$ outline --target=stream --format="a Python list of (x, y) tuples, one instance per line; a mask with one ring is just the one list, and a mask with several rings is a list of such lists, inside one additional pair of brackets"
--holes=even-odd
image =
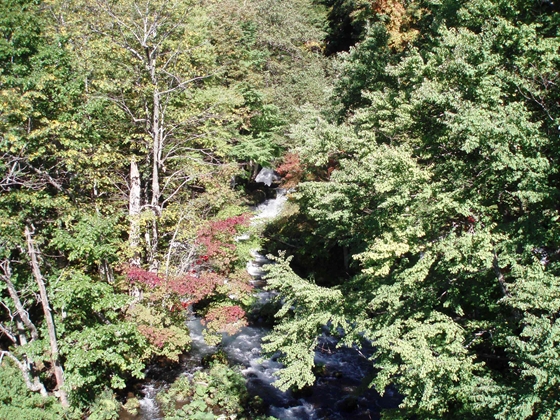
[[(281, 420), (362, 420), (379, 419), (381, 409), (395, 407), (403, 400), (392, 388), (388, 388), (382, 397), (373, 389), (363, 390), (363, 380), (373, 374), (372, 362), (367, 359), (373, 352), (373, 348), (336, 348), (337, 339), (323, 334), (315, 353), (315, 364), (322, 367), (313, 386), (295, 393), (290, 391), (282, 392), (272, 385), (276, 378), (273, 374), (283, 367), (277, 360), (277, 356), (263, 360), (261, 354), (261, 339), (269, 332), (268, 328), (261, 326), (255, 321), (233, 336), (224, 335), (221, 348), (227, 355), (230, 364), (241, 366), (250, 396), (260, 396), (268, 409), (267, 414)], [(217, 351), (217, 347), (207, 346), (202, 335), (203, 326), (198, 318), (194, 317), (187, 322), (192, 340), (192, 350), (181, 358), (180, 366), (172, 368), (153, 366), (147, 369), (146, 380), (139, 390), (139, 412), (137, 416), (131, 416), (122, 410), (120, 420), (156, 420), (163, 419), (155, 398), (156, 394), (180, 375), (190, 374), (201, 369), (201, 358)], [(253, 260), (247, 263), (247, 270), (252, 277), (257, 300), (256, 309), (270, 301), (275, 293), (261, 289), (264, 284), (262, 266), (271, 262), (257, 251), (252, 251)], [(276, 198), (267, 200), (256, 208), (252, 223), (264, 223), (278, 215), (287, 199), (286, 191), (278, 190)], [(242, 235), (237, 240), (249, 239)]]

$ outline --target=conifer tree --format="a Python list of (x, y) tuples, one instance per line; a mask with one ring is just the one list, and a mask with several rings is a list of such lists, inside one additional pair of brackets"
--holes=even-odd
[(291, 134), (302, 144), (296, 151), (310, 172), (336, 164), (325, 181), (302, 182), (295, 197), (301, 215), (313, 225), (312, 235), (349, 249), (354, 275), (327, 289), (295, 275), (283, 259), (270, 269), (270, 285), (280, 288), (286, 303), (278, 315), (282, 320), (268, 339), (268, 351), (282, 350), (287, 367), (280, 375), (280, 386), (311, 384), (314, 346), (325, 325), (347, 345), (370, 341), (376, 350), (372, 360), (378, 372), (371, 385), (381, 392), (392, 383), (405, 398), (399, 408), (383, 414), (387, 418), (493, 418), (508, 419), (555, 418), (560, 412), (557, 393), (558, 287), (557, 176), (559, 107), (558, 72), (559, 59), (558, 14), (531, 2), (471, 1), (455, 2), (402, 2), (420, 31), (399, 48), (390, 45), (391, 20), (375, 14), (365, 38), (345, 55), (337, 98), (343, 106), (343, 121), (338, 125), (329, 124), (320, 115), (310, 114)]

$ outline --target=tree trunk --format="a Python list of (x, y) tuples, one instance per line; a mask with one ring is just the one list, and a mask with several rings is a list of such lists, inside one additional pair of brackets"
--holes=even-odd
[(51, 351), (51, 362), (53, 367), (60, 400), (63, 407), (69, 407), (66, 391), (64, 389), (64, 379), (62, 367), (60, 363), (58, 345), (56, 335), (55, 326), (50, 307), (44, 279), (41, 274), (37, 256), (38, 252), (35, 247), (30, 229), (26, 225), (25, 234), (34, 277), (38, 285), (44, 314), (48, 332)]
[(152, 133), (153, 147), (152, 154), (153, 158), (152, 177), (152, 199), (151, 204), (154, 208), (158, 208), (161, 194), (159, 182), (159, 171), (161, 163), (161, 159), (160, 112), (160, 104), (158, 91), (153, 93), (153, 112)]
[(492, 265), (496, 275), (502, 292), (505, 298), (506, 297), (511, 297), (511, 295), (509, 291), (503, 274), (499, 266), (496, 250), (493, 253), (493, 260)]
[(110, 284), (114, 283), (114, 273), (108, 260), (107, 259), (103, 259), (99, 266), (99, 270), (101, 278), (105, 278), (106, 281)]
[(129, 244), (132, 256), (130, 262), (131, 266), (140, 267), (140, 244), (141, 236), (140, 227), (141, 197), (141, 181), (137, 163), (134, 159), (131, 161), (130, 172), (130, 182), (129, 205), (129, 217), (130, 221)]
[(159, 266), (159, 261), (157, 257), (157, 253), (159, 244), (159, 233), (158, 229), (160, 212), (161, 214), (160, 203), (161, 193), (159, 180), (159, 176), (161, 164), (162, 142), (161, 134), (160, 117), (161, 106), (160, 102), (159, 93), (156, 88), (157, 80), (155, 72), (155, 63), (153, 63), (152, 70), (152, 80), (154, 84), (153, 100), (152, 133), (153, 146), (152, 153), (152, 192), (151, 205), (153, 213), (151, 238), (148, 244), (149, 248), (149, 271), (157, 273)]
[[(0, 276), (6, 285), (11, 298), (17, 311), (14, 317), (16, 323), (17, 333), (17, 337), (8, 335), (11, 340), (17, 345), (19, 340), (19, 346), (24, 346), (28, 344), (27, 331), (31, 336), (31, 341), (39, 339), (37, 328), (31, 321), (27, 312), (23, 306), (16, 289), (11, 280), (11, 269), (8, 261), (4, 261), (1, 265), (4, 273)], [(11, 358), (21, 371), (25, 382), (28, 388), (34, 392), (39, 391), (42, 396), (47, 397), (48, 394), (35, 371), (33, 360), (28, 356), (24, 354), (22, 362), (9, 352), (3, 351), (1, 355), (6, 355)], [(3, 334), (10, 334), (7, 330)]]

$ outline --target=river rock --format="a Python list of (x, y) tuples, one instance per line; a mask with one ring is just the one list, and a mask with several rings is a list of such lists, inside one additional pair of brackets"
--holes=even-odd
[(255, 182), (259, 183), (263, 183), (267, 186), (270, 187), (273, 183), (278, 182), (282, 179), (281, 178), (273, 169), (269, 168), (262, 168), (260, 172), (258, 174), (255, 179)]
[(358, 398), (352, 395), (348, 395), (336, 404), (336, 408), (341, 411), (348, 412), (354, 411), (358, 406)]

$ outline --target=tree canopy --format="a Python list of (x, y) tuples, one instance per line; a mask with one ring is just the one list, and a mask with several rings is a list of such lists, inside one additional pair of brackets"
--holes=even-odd
[[(385, 413), (386, 418), (555, 418), (559, 412), (557, 389), (558, 371), (558, 194), (558, 52), (557, 13), (544, 5), (531, 2), (471, 1), (445, 2), (374, 2), (359, 42), (343, 55), (332, 108), (305, 116), (291, 131), (309, 180), (300, 184), (294, 199), (315, 243), (327, 243), (322, 252), (344, 249), (349, 255), (349, 270), (334, 286), (300, 277), (283, 257), (270, 270), (270, 287), (280, 289), (287, 304), (266, 346), (269, 351), (282, 351), (287, 368), (280, 373), (280, 387), (312, 383), (313, 351), (325, 325), (347, 345), (360, 345), (365, 339), (376, 348), (372, 361), (378, 372), (370, 385), (381, 391), (393, 383), (405, 398), (399, 408)], [(401, 41), (396, 42), (395, 21), (401, 19)], [(301, 266), (301, 250), (293, 254)], [(328, 121), (339, 114), (337, 124)]]
[[(269, 265), (268, 287), (278, 292), (276, 322), (263, 347), (284, 362), (277, 384), (282, 390), (314, 383), (314, 353), (322, 333), (336, 336), (340, 346), (372, 346), (375, 375), (367, 384), (381, 392), (393, 385), (403, 397), (400, 407), (384, 411), (385, 418), (551, 419), (560, 416), (560, 232), (559, 228), (560, 12), (555, 2), (527, 0), (232, 0), (216, 1), (0, 0), (0, 378), (1, 382), (0, 417), (56, 418), (69, 417), (114, 418), (120, 406), (113, 395), (144, 376), (146, 366), (157, 361), (171, 363), (190, 350), (191, 338), (184, 320), (193, 313), (204, 319), (206, 341), (212, 345), (243, 327), (254, 298), (245, 265), (252, 248), (266, 246), (276, 263)], [(291, 192), (285, 213), (261, 232), (249, 223), (250, 209), (265, 192), (253, 182), (261, 167), (275, 167)], [(238, 375), (220, 364), (196, 376), (211, 382), (226, 406), (220, 414), (256, 416)], [(189, 395), (188, 410), (210, 418), (221, 403), (210, 404), (211, 395), (184, 379), (161, 395), (170, 416), (177, 414), (174, 397)]]
[[(3, 378), (15, 370), (20, 371), (16, 388), (26, 387), (26, 398), (7, 392), (0, 405), (0, 410), (20, 409), (32, 416), (43, 406), (46, 417), (91, 415), (103, 416), (120, 405), (111, 402), (113, 393), (144, 377), (145, 366), (157, 360), (175, 361), (189, 349), (191, 339), (185, 323), (190, 310), (205, 318), (207, 342), (219, 342), (222, 332), (233, 333), (245, 324), (245, 312), (252, 302), (250, 280), (244, 269), (249, 248), (257, 239), (241, 246), (234, 240), (241, 229), (247, 229), (249, 197), (232, 183), (246, 183), (262, 164), (270, 167), (286, 146), (281, 133), (294, 118), (294, 108), (308, 101), (322, 101), (325, 66), (313, 46), (321, 44), (321, 9), (304, 1), (271, 5), (264, 1), (237, 2), (67, 1), (4, 0), (0, 2), (0, 292), (0, 360)], [(317, 64), (308, 70), (307, 80), (294, 82), (296, 71), (312, 61)], [(302, 85), (315, 83), (316, 90), (304, 90)], [(283, 15), (293, 17), (288, 23), (278, 19)], [(63, 409), (51, 398), (57, 397)]]

